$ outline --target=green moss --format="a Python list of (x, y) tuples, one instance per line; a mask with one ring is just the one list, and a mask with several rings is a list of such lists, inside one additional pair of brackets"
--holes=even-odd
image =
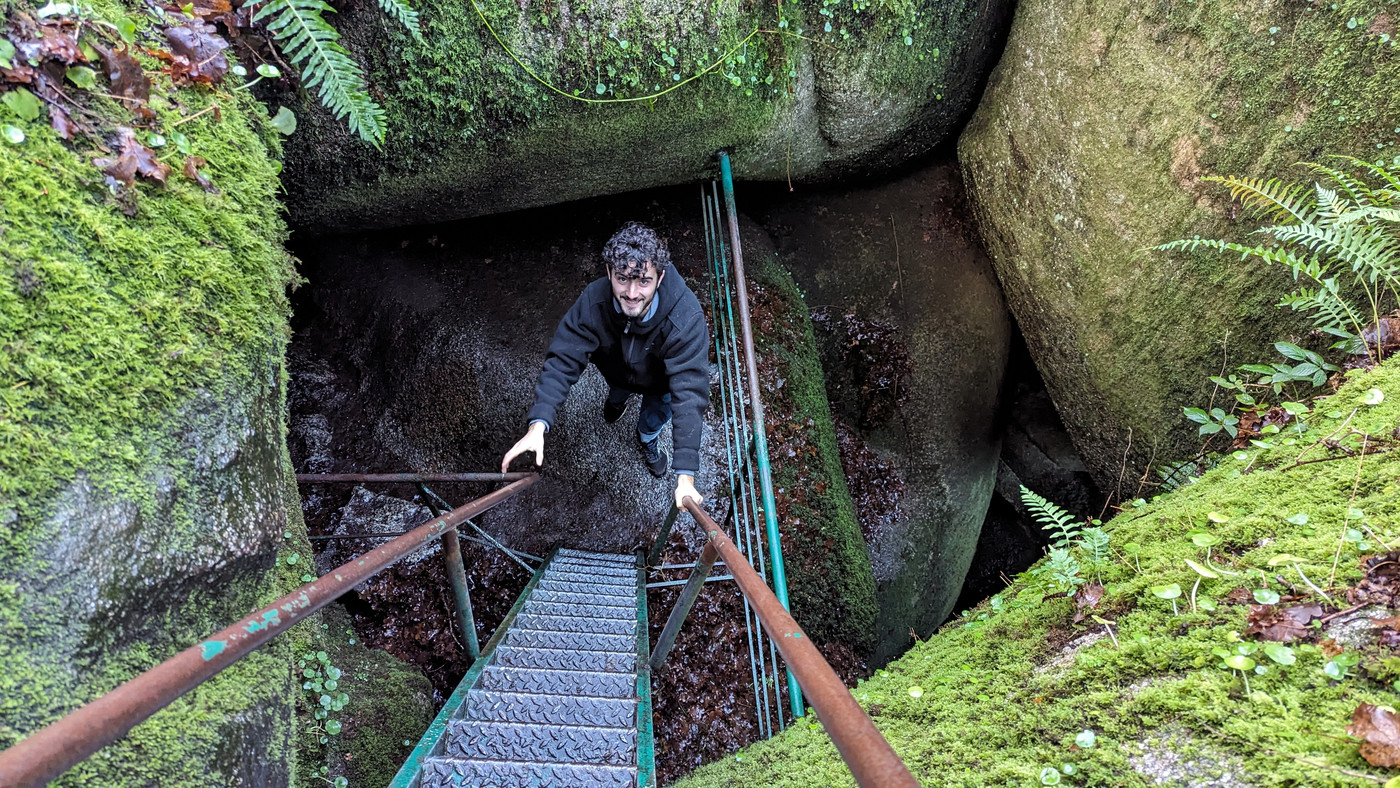
[[(2, 119), (21, 127), (27, 138), (0, 156), (0, 647), (0, 748), (241, 617), (291, 587), (282, 573), (268, 573), (275, 557), (263, 531), (276, 527), (285, 504), (279, 477), (285, 468), (281, 357), (287, 336), (287, 287), (295, 278), (276, 199), (278, 141), (263, 120), (266, 111), (244, 93), (174, 87), (156, 75), (151, 101), (156, 129), (170, 135), (177, 121), (217, 104), (220, 109), (178, 126), (220, 193), (211, 195), (180, 174), (184, 158), (172, 142), (157, 153), (173, 170), (166, 187), (144, 182), (115, 194), (92, 161), (103, 154), (87, 137), (64, 142), (41, 120)], [(273, 643), (183, 697), (60, 779), (58, 784), (209, 785), (245, 780), (286, 782), (292, 725), (288, 644)], [(128, 110), (96, 95), (76, 94), (103, 136), (134, 122)], [(151, 20), (116, 3), (98, 2), (94, 13), (105, 20), (134, 19), (148, 44), (156, 41)], [(259, 750), (265, 762), (249, 763), (249, 750)]]
[(1286, 273), (1214, 254), (1181, 255), (1135, 251), (1179, 237), (1244, 235), (1258, 225), (1236, 217), (1225, 190), (1199, 181), (1201, 175), (1233, 174), (1290, 180), (1306, 177), (1293, 163), (1344, 154), (1388, 161), (1400, 153), (1396, 119), (1400, 117), (1400, 53), (1377, 33), (1400, 16), (1394, 2), (1274, 3), (1227, 2), (1108, 2), (1082, 14), (1061, 14), (1055, 1), (1021, 4), (1004, 59), (994, 74), (980, 109), (960, 141), (960, 157), (979, 222), (1013, 312), (1089, 469), (1104, 489), (1115, 490), (1132, 433), (1125, 479), (1136, 479), (1148, 463), (1194, 454), (1199, 445), (1179, 409), (1209, 399), (1208, 373), (1233, 364), (1273, 360), (1272, 341), (1307, 334), (1298, 316), (1273, 306), (1293, 285)]
[[(415, 41), (372, 6), (357, 6), (336, 22), (367, 71), (372, 92), (386, 109), (388, 136), (382, 152), (349, 137), (338, 120), (304, 104), (302, 130), (288, 147), (295, 171), (289, 200), (298, 223), (319, 229), (423, 223), (674, 183), (708, 175), (714, 150), (738, 148), (736, 160), (744, 175), (776, 178), (818, 167), (823, 159), (910, 146), (925, 150), (932, 140), (896, 140), (895, 125), (871, 124), (866, 100), (888, 103), (891, 122), (952, 128), (971, 101), (986, 52), (972, 40), (987, 22), (982, 3), (781, 3), (774, 6), (666, 5), (647, 0), (574, 4), (532, 3), (526, 7), (482, 0), (483, 12), (504, 41), (540, 79), (533, 77), (489, 33), (469, 0), (422, 7), (423, 40)], [(667, 91), (651, 100), (601, 104), (578, 101), (635, 98)], [(943, 84), (958, 96), (940, 105)]]
[[(1394, 704), (1394, 688), (1359, 675), (1337, 683), (1323, 674), (1324, 655), (1316, 645), (1294, 645), (1298, 663), (1285, 669), (1260, 658), (1271, 670), (1251, 678), (1252, 696), (1212, 652), (1245, 628), (1247, 606), (1224, 603), (1230, 589), (1259, 587), (1258, 572), (1205, 581), (1197, 593), (1220, 602), (1216, 612), (1193, 612), (1183, 597), (1180, 616), (1148, 589), (1173, 582), (1189, 590), (1196, 576), (1183, 561), (1204, 557), (1184, 534), (1202, 523), (1225, 541), (1212, 556), (1216, 565), (1241, 574), (1266, 567), (1268, 559), (1284, 551), (1308, 559), (1304, 569), (1316, 583), (1326, 584), (1348, 505), (1364, 510), (1371, 526), (1391, 532), (1400, 508), (1400, 457), (1387, 453), (1291, 468), (1258, 469), (1277, 457), (1292, 461), (1311, 440), (1269, 450), (1251, 450), (1243, 460), (1230, 459), (1198, 481), (1115, 518), (1108, 525), (1115, 549), (1132, 542), (1142, 545), (1140, 573), (1122, 556), (1105, 574), (1107, 591), (1096, 613), (1115, 622), (1116, 646), (1099, 624), (1073, 625), (1071, 600), (1058, 597), (1028, 608), (1011, 603), (1027, 582), (1022, 576), (1007, 591), (957, 620), (852, 691), (914, 772), (924, 783), (946, 785), (1023, 785), (1036, 783), (1041, 769), (1073, 762), (1080, 775), (1067, 782), (1091, 785), (1148, 785), (1151, 781), (1134, 762), (1140, 753), (1168, 751), (1225, 764), (1242, 783), (1262, 786), (1371, 784), (1342, 770), (1389, 778), (1394, 771), (1370, 767), (1342, 733), (1358, 703)], [(678, 785), (849, 785), (853, 782), (818, 724), (803, 724), (695, 772)], [(1317, 409), (1351, 411), (1366, 388), (1378, 387), (1388, 396), (1380, 407), (1360, 407), (1351, 425), (1375, 435), (1388, 435), (1400, 416), (1400, 363), (1390, 362), (1376, 372), (1356, 377)], [(1343, 548), (1333, 595), (1360, 579), (1357, 550)], [(1074, 737), (1085, 728), (1096, 732), (1098, 744), (1089, 750), (1074, 746)], [(1334, 430), (1341, 421), (1315, 416), (1314, 436)], [(1363, 666), (1383, 655), (1373, 647), (1362, 647)], [(1306, 527), (1284, 521), (1301, 511), (1311, 517)], [(1225, 524), (1209, 524), (1211, 512), (1227, 516)]]
[[(818, 643), (841, 642), (865, 657), (874, 646), (877, 603), (868, 553), (845, 481), (811, 323), (803, 298), (788, 272), (772, 259), (751, 260), (748, 271), (760, 308), (771, 310), (774, 331), (757, 330), (756, 341), (771, 368), (763, 373), (784, 381), (765, 402), (774, 478), (793, 615)], [(805, 447), (802, 453), (785, 451), (784, 446)]]

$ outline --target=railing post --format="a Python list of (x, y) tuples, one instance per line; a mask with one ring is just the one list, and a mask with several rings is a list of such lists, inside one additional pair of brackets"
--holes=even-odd
[(453, 528), (444, 533), (441, 538), (447, 571), (454, 595), (457, 623), (462, 632), (471, 661), (475, 662), (480, 657), (480, 650), (466, 576), (462, 559), (457, 531)]
[(647, 559), (646, 566), (651, 567), (658, 566), (671, 530), (679, 514), (679, 508), (673, 503), (662, 525), (657, 538)]
[[(480, 647), (475, 628), (474, 617), (457, 531), (455, 527), (442, 535), (441, 541), (447, 574), (454, 594), (455, 610), (457, 622), (462, 634), (470, 658), (473, 663), (480, 657)], [(441, 516), (441, 511), (434, 501), (435, 497), (423, 482), (417, 485), (424, 495), (427, 506), (435, 516)]]
[(718, 557), (718, 553), (712, 545), (707, 543), (701, 554), (701, 558), (688, 580), (670, 613), (649, 662), (650, 669), (654, 674), (663, 665), (690, 610), (703, 587)]
[[(784, 610), (790, 610), (789, 597), (777, 520), (776, 507), (768, 455), (763, 405), (760, 392), (755, 347), (752, 334), (750, 313), (729, 155), (721, 150), (719, 157), (734, 265), (736, 288), (740, 312), (742, 338), (745, 354), (754, 434), (753, 438), (759, 474), (761, 496), (769, 554), (773, 592)], [(803, 717), (805, 712), (801, 689), (790, 668), (787, 679), (791, 712), (795, 718)]]

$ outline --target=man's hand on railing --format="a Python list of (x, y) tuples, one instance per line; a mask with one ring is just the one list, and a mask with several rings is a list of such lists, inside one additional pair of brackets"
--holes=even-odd
[(685, 510), (685, 499), (688, 497), (693, 499), (697, 505), (702, 504), (704, 499), (698, 492), (694, 485), (694, 477), (688, 474), (679, 474), (677, 477), (677, 484), (675, 490), (674, 499), (677, 509)]
[(505, 455), (501, 466), (501, 473), (507, 473), (510, 463), (518, 456), (526, 452), (534, 452), (537, 467), (542, 466), (544, 455), (544, 437), (546, 430), (545, 422), (538, 421), (531, 424), (526, 433)]

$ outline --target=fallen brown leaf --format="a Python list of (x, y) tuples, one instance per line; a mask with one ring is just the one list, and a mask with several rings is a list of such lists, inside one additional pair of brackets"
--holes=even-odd
[(1097, 606), (1104, 594), (1104, 587), (1098, 583), (1092, 583), (1080, 587), (1074, 594), (1074, 599), (1076, 610), (1073, 622), (1078, 623), (1088, 616), (1088, 611)]
[(101, 57), (110, 82), (112, 95), (125, 100), (142, 117), (154, 118), (154, 114), (145, 105), (149, 98), (150, 81), (141, 66), (125, 47), (119, 50), (108, 49), (99, 43), (92, 42), (93, 47)]
[(166, 28), (163, 32), (170, 44), (173, 55), (170, 72), (177, 81), (183, 79), (206, 84), (214, 84), (228, 72), (230, 66), (223, 50), (229, 46), (228, 42), (218, 35), (214, 26), (206, 22), (196, 19), (182, 26)]
[(40, 39), (39, 49), (42, 57), (56, 59), (66, 64), (86, 61), (75, 39), (66, 31), (55, 26), (44, 25), (39, 29)]
[(1310, 633), (1308, 625), (1313, 619), (1322, 617), (1323, 611), (1319, 604), (1304, 604), (1285, 607), (1270, 605), (1250, 605), (1247, 621), (1246, 635), (1256, 635), (1262, 640), (1286, 643), (1305, 637)]
[(1370, 604), (1379, 604), (1394, 607), (1400, 607), (1400, 551), (1393, 551), (1386, 554), (1368, 557), (1362, 563), (1364, 578), (1357, 586), (1347, 592), (1347, 598), (1353, 605)]
[(120, 127), (118, 131), (118, 154), (113, 158), (97, 158), (93, 163), (112, 179), (129, 186), (133, 184), (138, 175), (165, 185), (171, 171), (170, 167), (157, 159), (155, 152), (139, 142), (130, 128)]
[(214, 186), (207, 176), (199, 172), (199, 168), (208, 163), (204, 158), (196, 156), (187, 156), (184, 161), (182, 171), (185, 176), (198, 183), (209, 194), (219, 194), (219, 189)]
[(1379, 767), (1391, 767), (1400, 766), (1400, 719), (1394, 712), (1362, 702), (1353, 713), (1352, 722), (1346, 729), (1346, 734), (1363, 740), (1359, 747), (1359, 753), (1371, 765)]

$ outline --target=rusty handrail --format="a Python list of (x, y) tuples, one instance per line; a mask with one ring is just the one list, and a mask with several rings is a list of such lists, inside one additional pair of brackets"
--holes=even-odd
[(329, 473), (325, 474), (305, 473), (296, 474), (296, 482), (301, 483), (400, 483), (451, 482), (513, 482), (537, 475), (531, 472), (490, 473), (476, 472), (465, 473)]
[[(920, 785), (835, 672), (731, 540), (692, 498), (686, 498), (685, 506), (709, 537), (695, 573), (708, 570), (718, 558), (723, 558), (736, 582), (761, 621), (827, 732), (859, 785), (896, 788)], [(671, 614), (684, 616), (678, 605)], [(669, 620), (665, 629), (673, 629)]]
[(0, 753), (0, 786), (38, 786), (47, 783), (128, 731), (175, 700), (381, 570), (455, 529), (457, 525), (499, 504), (531, 485), (539, 477), (531, 472), (507, 486), (472, 501), (334, 569), (321, 578), (304, 585), (200, 643), (185, 650), (24, 739)]

